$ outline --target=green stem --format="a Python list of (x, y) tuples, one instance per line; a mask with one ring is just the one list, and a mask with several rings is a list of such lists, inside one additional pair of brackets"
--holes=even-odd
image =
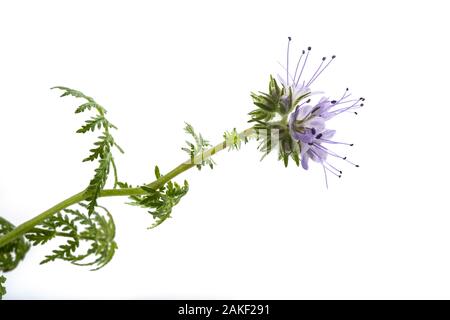
[[(86, 200), (87, 196), (84, 190), (66, 199), (38, 215), (16, 227), (15, 229), (1, 237), (0, 238), (0, 248), (17, 238), (29, 232), (29, 231), (49, 217), (70, 206)], [(207, 159), (213, 155), (227, 147), (227, 142), (223, 141), (215, 146), (199, 154), (192, 159), (182, 163), (166, 174), (146, 186), (156, 190), (175, 177), (198, 164), (203, 160)], [(140, 195), (147, 194), (144, 190), (139, 187), (135, 188), (107, 189), (101, 191), (99, 197), (125, 196)], [(242, 140), (247, 138), (254, 134), (253, 128), (250, 128), (243, 131), (239, 134)]]

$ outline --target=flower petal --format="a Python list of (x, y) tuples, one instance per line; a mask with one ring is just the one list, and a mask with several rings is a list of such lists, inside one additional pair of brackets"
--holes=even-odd
[(323, 150), (314, 146), (315, 147), (311, 147), (308, 151), (308, 154), (313, 161), (321, 163), (326, 160), (327, 156), (327, 153)]
[(304, 170), (308, 170), (309, 166), (308, 167), (309, 156), (306, 152), (302, 157), (301, 160), (301, 164)]
[(301, 106), (298, 110), (298, 111), (297, 115), (296, 120), (302, 120), (309, 115), (314, 106), (308, 104), (307, 105)]
[(305, 127), (310, 128), (314, 128), (318, 134), (324, 131), (325, 129), (325, 119), (324, 119), (321, 117), (313, 117), (305, 122), (304, 125)]
[(301, 141), (299, 142), (300, 146), (300, 154), (302, 157), (306, 154), (310, 147), (308, 144)]
[(336, 131), (337, 130), (333, 130), (327, 129), (322, 132), (322, 134), (321, 138), (325, 139), (329, 139), (333, 137), (335, 135)]

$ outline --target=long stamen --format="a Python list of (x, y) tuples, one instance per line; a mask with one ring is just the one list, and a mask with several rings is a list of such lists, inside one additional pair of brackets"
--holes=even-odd
[(337, 154), (333, 152), (327, 148), (317, 143), (310, 143), (310, 145), (313, 145), (322, 150), (328, 154), (335, 157), (342, 159), (344, 159), (344, 157)]
[(306, 86), (308, 87), (311, 83), (311, 81), (319, 71), (321, 68), (323, 64), (326, 59), (326, 57), (323, 57), (321, 62), (319, 66), (316, 70), (315, 72), (308, 82)]
[(311, 51), (311, 47), (308, 47), (307, 50), (307, 54), (305, 59), (301, 70), (297, 80), (296, 81), (295, 86), (297, 86), (299, 81), (300, 81), (302, 74), (308, 59), (310, 51)]
[(330, 114), (337, 115), (344, 112), (348, 111), (352, 109), (358, 109), (364, 106), (364, 104), (363, 103), (359, 104), (359, 99), (358, 102), (355, 103), (348, 107), (346, 107), (332, 111), (331, 110)]
[(316, 143), (311, 144), (322, 150), (328, 154), (335, 157), (339, 158), (347, 162), (356, 167), (359, 167), (359, 165), (354, 163), (347, 159), (347, 156), (343, 157), (335, 153), (321, 145)]
[(314, 154), (317, 158), (321, 160), (322, 166), (324, 166), (326, 170), (330, 172), (334, 175), (340, 178), (342, 173), (342, 171), (336, 168), (330, 164), (324, 159), (321, 159), (321, 158), (315, 150), (311, 149), (309, 149), (310, 152)]
[(299, 65), (301, 61), (304, 54), (305, 54), (305, 50), (303, 50), (297, 63), (294, 75), (294, 81), (295, 81)]
[(311, 145), (312, 145), (332, 156), (339, 158), (343, 160), (346, 160), (346, 157), (341, 156), (325, 147), (320, 144), (316, 143), (311, 143)]
[[(347, 92), (349, 92), (349, 88), (346, 88), (342, 96), (337, 102), (338, 103), (347, 98), (351, 95), (351, 94)], [(348, 96), (347, 94), (348, 93)]]
[[(330, 102), (334, 105), (332, 106), (336, 106), (340, 104), (343, 104), (351, 102), (357, 102), (361, 101), (361, 97), (360, 99), (353, 99), (344, 101), (340, 100), (336, 101), (338, 100), (333, 100)], [(347, 97), (350, 96), (349, 94)]]
[(341, 177), (341, 175), (335, 172), (326, 166), (326, 165), (330, 165), (328, 163), (324, 162), (322, 164), (325, 168), (326, 170), (339, 178)]
[(293, 77), (287, 72), (287, 68), (281, 63), (278, 61), (277, 60), (278, 65), (283, 69), (286, 71), (289, 76), (289, 77), (292, 81), (293, 83), (295, 82)]
[(331, 59), (324, 67), (314, 78), (314, 75), (308, 83), (307, 86), (311, 85), (321, 74), (330, 64), (336, 57), (334, 54)]
[(313, 149), (309, 149), (309, 151), (315, 155), (318, 159), (321, 159), (322, 166), (323, 165), (327, 165), (326, 169), (333, 174), (339, 177), (340, 179), (340, 176), (342, 173), (343, 172), (332, 165), (324, 159), (322, 159), (321, 158), (317, 152)]
[(316, 136), (316, 139), (320, 140), (320, 142), (332, 144), (338, 144), (352, 146), (355, 144), (351, 143), (339, 142), (326, 139), (322, 139), (321, 136), (323, 134), (320, 134)]
[(352, 162), (347, 159), (347, 157), (344, 157), (343, 160), (356, 167), (359, 167), (359, 165)]
[(287, 54), (286, 73), (287, 71), (286, 79), (288, 87), (289, 85), (289, 55), (290, 47), (291, 37), (288, 37), (288, 41)]
[(325, 161), (325, 162), (330, 168), (334, 170), (338, 173), (339, 173), (338, 177), (341, 177), (342, 173), (342, 171), (338, 169), (329, 163), (330, 162)]
[(339, 178), (341, 178), (342, 172), (342, 171), (338, 169), (329, 163), (324, 159), (321, 159), (321, 158), (315, 150), (311, 149), (309, 149), (309, 152), (313, 153), (317, 158), (321, 160), (321, 163), (324, 169), (328, 171)]
[(324, 165), (322, 164), (324, 172), (325, 177), (326, 187), (328, 190), (328, 182), (326, 170)]

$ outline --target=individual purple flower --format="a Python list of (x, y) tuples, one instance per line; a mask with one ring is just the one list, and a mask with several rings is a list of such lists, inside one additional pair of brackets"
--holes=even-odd
[(297, 106), (294, 112), (291, 113), (289, 119), (289, 129), (291, 137), (299, 144), (300, 150), (301, 166), (308, 171), (310, 159), (321, 164), (325, 174), (326, 185), (328, 186), (327, 171), (339, 177), (342, 175), (342, 171), (334, 166), (328, 161), (328, 157), (337, 158), (345, 161), (357, 167), (358, 165), (348, 160), (346, 156), (342, 156), (329, 149), (328, 145), (338, 144), (352, 146), (353, 144), (331, 140), (337, 131), (326, 128), (326, 122), (336, 116), (345, 112), (351, 112), (356, 113), (355, 109), (361, 108), (363, 105), (364, 98), (354, 99), (349, 99), (350, 94), (347, 88), (344, 94), (339, 100), (330, 100), (323, 96), (318, 103), (314, 105), (310, 104), (309, 100)]

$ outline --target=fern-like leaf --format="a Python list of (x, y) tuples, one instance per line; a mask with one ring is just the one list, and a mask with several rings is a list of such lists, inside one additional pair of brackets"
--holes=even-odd
[[(22, 259), (23, 260), (30, 247), (29, 243), (27, 243), (24, 237), (20, 237), (0, 247), (0, 271), (5, 272), (10, 271), (16, 268)], [(11, 223), (0, 216), (0, 237), (12, 231), (16, 227)]]
[[(88, 266), (95, 266), (93, 270), (97, 270), (103, 267), (110, 262), (114, 255), (117, 245), (115, 241), (115, 225), (112, 216), (106, 208), (98, 206), (91, 215), (82, 213), (80, 210), (66, 209), (53, 216), (48, 218), (37, 227), (26, 234), (26, 238), (35, 246), (47, 243), (48, 241), (57, 237), (67, 240), (55, 249), (41, 261), (41, 265), (56, 260), (62, 260), (70, 262), (75, 265)], [(80, 252), (80, 247), (82, 243), (90, 244), (87, 250)], [(82, 208), (89, 210), (89, 204), (80, 203)], [(102, 209), (105, 213), (101, 215), (98, 209)]]
[(118, 129), (105, 116), (106, 110), (92, 98), (77, 90), (59, 86), (54, 88), (64, 91), (61, 97), (68, 96), (84, 99), (86, 102), (76, 108), (75, 113), (82, 113), (89, 110), (96, 110), (96, 115), (85, 121), (84, 125), (77, 130), (77, 133), (85, 133), (100, 130), (102, 133), (94, 144), (94, 147), (90, 149), (90, 154), (82, 162), (98, 160), (98, 166), (95, 170), (94, 176), (90, 181), (86, 190), (87, 200), (89, 201), (88, 208), (88, 213), (92, 215), (97, 205), (97, 199), (101, 191), (104, 187), (108, 178), (111, 165), (114, 169), (114, 188), (117, 184), (117, 174), (112, 153), (112, 148), (116, 147), (123, 154), (122, 149), (115, 141), (109, 129)]
[[(185, 180), (182, 186), (175, 182), (170, 181), (156, 190), (147, 186), (141, 186), (140, 188), (147, 192), (145, 195), (140, 195), (130, 196), (129, 199), (131, 200), (130, 205), (137, 206), (148, 209), (148, 211), (153, 217), (155, 221), (149, 228), (155, 228), (171, 217), (173, 207), (178, 204), (182, 197), (188, 192), (189, 188), (188, 182)], [(163, 177), (157, 165), (155, 168), (155, 177), (158, 179)], [(128, 184), (122, 182), (118, 185), (122, 188), (130, 188)]]
[(99, 167), (95, 170), (95, 174), (90, 182), (88, 187), (86, 190), (86, 194), (88, 195), (87, 199), (89, 202), (88, 206), (88, 210), (89, 214), (93, 213), (97, 204), (97, 199), (99, 196), (101, 191), (104, 187), (106, 183), (110, 168), (111, 162), (111, 154), (107, 152), (106, 156), (99, 161)]

